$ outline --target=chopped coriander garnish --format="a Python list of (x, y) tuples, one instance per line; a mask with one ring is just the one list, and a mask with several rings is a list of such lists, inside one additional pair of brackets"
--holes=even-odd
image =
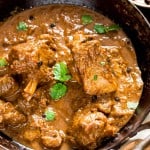
[(87, 25), (85, 24), (89, 24), (93, 22), (93, 20), (92, 16), (88, 15), (82, 15), (81, 19), (82, 23), (82, 24)]
[(54, 79), (59, 81), (63, 82), (67, 81), (71, 79), (71, 75), (68, 74), (68, 69), (66, 64), (64, 63), (66, 62), (59, 62), (61, 63), (56, 63), (53, 68)]
[(113, 24), (115, 25), (105, 26), (101, 24), (95, 24), (94, 26), (94, 30), (98, 33), (102, 34), (112, 31), (118, 31), (116, 30), (120, 29), (119, 25)]
[(94, 26), (94, 30), (98, 33), (102, 33), (100, 34), (105, 33), (106, 33), (105, 28), (105, 26), (104, 25), (96, 24)]
[(106, 29), (107, 32), (119, 30), (120, 28), (121, 27), (117, 24), (112, 24), (114, 25), (107, 26)]
[(0, 67), (8, 66), (6, 65), (8, 64), (5, 58), (0, 58)]
[(106, 62), (102, 61), (101, 60), (100, 65), (104, 66), (105, 64), (106, 66)]
[(55, 84), (50, 88), (49, 93), (53, 100), (57, 100), (64, 96), (66, 94), (67, 90), (67, 86), (65, 84), (61, 83), (57, 83)]
[(130, 110), (131, 109), (135, 110), (137, 107), (139, 103), (137, 102), (127, 102), (127, 106)]
[(17, 30), (22, 31), (23, 31), (27, 30), (28, 26), (25, 22), (19, 22), (17, 28)]
[(93, 79), (96, 80), (98, 79), (98, 75), (94, 75)]
[(48, 108), (45, 112), (44, 114), (46, 121), (53, 121), (55, 119), (55, 115), (56, 113), (51, 109), (53, 108)]

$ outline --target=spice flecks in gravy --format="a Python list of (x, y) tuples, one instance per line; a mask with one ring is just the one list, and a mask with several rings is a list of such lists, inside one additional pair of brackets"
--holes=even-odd
[(19, 142), (37, 150), (44, 149), (69, 149), (74, 147), (78, 148), (95, 149), (104, 138), (113, 136), (129, 121), (138, 105), (142, 90), (143, 84), (138, 66), (134, 49), (129, 39), (120, 27), (106, 17), (83, 7), (67, 5), (47, 5), (22, 12), (10, 18), (0, 26), (0, 119), (0, 129), (5, 133)]

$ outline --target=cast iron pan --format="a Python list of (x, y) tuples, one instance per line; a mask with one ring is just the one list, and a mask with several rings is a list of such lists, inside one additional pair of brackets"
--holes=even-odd
[[(18, 11), (21, 11), (25, 9), (30, 8), (37, 6), (54, 3), (64, 3), (85, 6), (94, 10), (102, 13), (121, 25), (121, 26), (131, 40), (135, 48), (138, 62), (138, 64), (142, 72), (142, 77), (144, 82), (144, 86), (143, 91), (140, 102), (135, 114), (125, 127), (117, 134), (115, 138), (106, 139), (99, 147), (98, 149), (103, 150), (117, 149), (130, 137), (131, 137), (144, 128), (150, 128), (150, 123), (148, 122), (147, 124), (141, 125), (141, 123), (144, 119), (150, 110), (150, 25), (146, 19), (136, 7), (131, 4), (126, 0), (4, 0), (0, 0), (0, 19), (1, 21), (7, 17), (8, 17), (12, 14), (10, 12), (17, 8)], [(4, 150), (10, 149), (13, 150), (27, 150), (28, 148), (14, 141), (1, 133), (0, 140), (1, 148), (3, 147)]]

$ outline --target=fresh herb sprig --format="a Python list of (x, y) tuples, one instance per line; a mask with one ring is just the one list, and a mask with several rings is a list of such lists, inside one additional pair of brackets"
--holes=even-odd
[(98, 75), (94, 75), (93, 78), (95, 81), (98, 79)]
[(5, 58), (0, 58), (0, 67), (4, 67), (8, 65), (8, 63)]
[(94, 27), (94, 29), (97, 33), (102, 34), (107, 33), (112, 31), (116, 31), (120, 29), (119, 25), (115, 24), (109, 26), (105, 26), (101, 24), (95, 24)]
[(88, 15), (82, 15), (81, 19), (82, 23), (82, 24), (87, 25), (85, 24), (89, 24), (93, 22), (93, 20), (92, 16)]
[(44, 116), (46, 120), (47, 121), (51, 121), (55, 120), (56, 113), (54, 112), (52, 108), (49, 108), (45, 111)]
[(17, 26), (17, 30), (20, 31), (26, 31), (28, 27), (28, 26), (25, 22), (21, 21), (23, 22), (19, 22)]
[(61, 63), (56, 63), (54, 67), (53, 68), (54, 79), (59, 81), (63, 82), (67, 81), (71, 79), (71, 75), (67, 74), (69, 73), (67, 66), (65, 62), (59, 62)]
[(66, 94), (67, 90), (67, 86), (65, 84), (61, 83), (57, 83), (55, 84), (50, 88), (49, 93), (52, 99), (56, 101), (58, 100)]
[(53, 66), (53, 70), (52, 71), (54, 75), (54, 79), (58, 81), (58, 82), (53, 85), (49, 90), (49, 94), (53, 100), (57, 101), (58, 100), (62, 97), (65, 96), (65, 95), (67, 91), (67, 86), (63, 83), (71, 79), (71, 75), (69, 73), (67, 66), (65, 62), (59, 62), (61, 63), (57, 63)]

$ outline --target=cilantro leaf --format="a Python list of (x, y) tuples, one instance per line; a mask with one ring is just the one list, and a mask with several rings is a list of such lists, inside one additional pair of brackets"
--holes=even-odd
[(71, 79), (71, 75), (68, 74), (68, 71), (67, 66), (64, 62), (60, 62), (60, 63), (55, 64), (53, 68), (54, 79), (62, 82), (67, 81)]
[(105, 28), (105, 26), (104, 25), (96, 24), (94, 26), (94, 30), (98, 33), (102, 33), (100, 34), (106, 33)]
[(17, 30), (22, 31), (23, 31), (27, 30), (28, 27), (26, 23), (24, 22), (19, 22), (17, 26)]
[(95, 24), (94, 26), (94, 30), (98, 33), (102, 34), (112, 31), (118, 31), (116, 30), (120, 29), (119, 25), (113, 24), (115, 25), (105, 26), (101, 24)]
[(121, 28), (119, 26), (118, 24), (114, 24), (106, 27), (106, 32), (115, 31)]
[(65, 84), (61, 83), (57, 83), (55, 84), (50, 88), (49, 93), (52, 98), (52, 99), (57, 100), (64, 96), (66, 94), (67, 90), (67, 86)]
[(0, 58), (0, 67), (8, 66), (6, 65), (8, 64), (5, 58)]
[(56, 113), (51, 109), (53, 108), (48, 108), (45, 112), (44, 114), (45, 116), (46, 121), (53, 121), (55, 119), (55, 115)]
[(88, 15), (82, 15), (81, 19), (82, 23), (82, 24), (87, 25), (85, 24), (89, 24), (93, 22), (93, 20), (92, 16)]
[(98, 75), (94, 75), (93, 79), (96, 80), (98, 79)]

